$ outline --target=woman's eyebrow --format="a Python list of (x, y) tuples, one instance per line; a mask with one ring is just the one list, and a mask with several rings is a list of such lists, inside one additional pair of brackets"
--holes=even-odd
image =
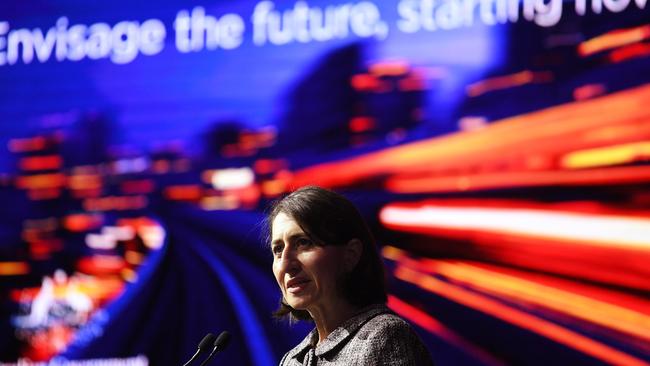
[[(304, 233), (300, 232), (301, 233), (295, 233), (291, 234), (288, 238), (289, 241), (292, 241), (298, 238), (306, 237), (308, 236)], [(277, 238), (271, 242), (271, 246), (282, 244), (283, 240), (282, 238)]]

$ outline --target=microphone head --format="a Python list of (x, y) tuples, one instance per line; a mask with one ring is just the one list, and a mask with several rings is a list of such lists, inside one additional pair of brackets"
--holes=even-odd
[(210, 346), (214, 344), (216, 337), (211, 333), (209, 333), (205, 335), (205, 336), (201, 341), (198, 346), (199, 351), (200, 350), (205, 350), (209, 348)]
[(219, 334), (219, 335), (214, 341), (213, 347), (216, 349), (223, 350), (228, 344), (230, 340), (230, 334), (228, 331), (224, 331)]

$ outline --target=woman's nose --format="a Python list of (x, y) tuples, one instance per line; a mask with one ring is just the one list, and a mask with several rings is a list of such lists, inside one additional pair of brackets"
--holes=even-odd
[(282, 259), (282, 267), (284, 271), (292, 275), (298, 272), (300, 268), (299, 262), (293, 250), (287, 249), (282, 254), (281, 261)]

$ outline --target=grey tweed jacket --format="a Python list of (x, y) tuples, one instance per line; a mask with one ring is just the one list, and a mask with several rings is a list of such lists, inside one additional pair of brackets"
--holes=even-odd
[(384, 304), (377, 304), (366, 308), (337, 328), (322, 342), (318, 346), (318, 334), (316, 329), (312, 330), (302, 342), (285, 354), (280, 362), (280, 366), (355, 365), (385, 365), (408, 366), (422, 366), (433, 365), (430, 356), (426, 348), (407, 322), (392, 312)]

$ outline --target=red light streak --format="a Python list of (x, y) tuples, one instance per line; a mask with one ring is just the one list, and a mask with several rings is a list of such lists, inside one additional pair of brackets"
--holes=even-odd
[(589, 338), (564, 327), (538, 317), (507, 306), (489, 298), (469, 291), (457, 286), (449, 284), (435, 278), (399, 265), (395, 272), (395, 276), (399, 279), (413, 284), (427, 291), (446, 298), (527, 330), (531, 331), (559, 343), (582, 352), (606, 363), (624, 366), (646, 366), (649, 364), (642, 360), (627, 354), (595, 340)]
[(387, 304), (394, 312), (423, 328), (450, 344), (459, 348), (470, 354), (474, 358), (480, 361), (484, 365), (504, 365), (504, 363), (480, 348), (463, 338), (423, 311), (407, 303), (392, 295), (389, 295)]
[(634, 44), (614, 50), (610, 53), (609, 58), (611, 62), (616, 63), (622, 62), (631, 59), (639, 57), (644, 57), (650, 55), (650, 44)]
[(593, 38), (581, 43), (578, 48), (578, 53), (584, 57), (592, 55), (599, 52), (626, 45), (642, 41), (650, 37), (650, 25), (646, 25), (628, 29), (615, 30)]
[(650, 135), (650, 124), (637, 123), (650, 118), (650, 109), (637, 107), (650, 104), (650, 85), (612, 94), (595, 99), (567, 104), (495, 122), (478, 131), (461, 132), (402, 145), (348, 159), (316, 165), (296, 172), (290, 186), (297, 187), (309, 184), (317, 184), (328, 187), (347, 186), (369, 179), (388, 177), (384, 186), (395, 192), (431, 192), (467, 190), (507, 187), (555, 185), (616, 184), (646, 182), (650, 179), (650, 169), (646, 166), (630, 166), (615, 168), (582, 170), (575, 172), (566, 172), (557, 164), (558, 158), (573, 151), (647, 140)]
[(19, 166), (21, 170), (26, 171), (51, 170), (57, 169), (61, 168), (62, 164), (62, 160), (60, 156), (56, 155), (49, 155), (47, 156), (26, 157), (19, 159)]
[(510, 172), (437, 177), (433, 176), (415, 177), (407, 174), (394, 176), (386, 180), (385, 188), (390, 191), (398, 193), (408, 193), (462, 191), (467, 191), (491, 189), (514, 187), (555, 186), (600, 185), (609, 185), (643, 183), (650, 180), (650, 167), (638, 166), (624, 167), (566, 171), (530, 172)]
[(444, 277), (456, 284), (462, 284), (467, 287), (487, 292), (491, 294), (512, 299), (520, 303), (530, 304), (536, 308), (541, 307), (554, 311), (636, 337), (646, 342), (650, 342), (650, 304), (643, 301), (645, 313), (631, 309), (611, 303), (590, 297), (591, 293), (585, 295), (561, 289), (553, 285), (543, 284), (533, 280), (528, 280), (460, 261), (447, 261), (427, 259), (414, 260), (401, 253), (395, 254), (395, 249), (383, 251), (389, 256), (397, 257), (395, 260), (409, 268)]

